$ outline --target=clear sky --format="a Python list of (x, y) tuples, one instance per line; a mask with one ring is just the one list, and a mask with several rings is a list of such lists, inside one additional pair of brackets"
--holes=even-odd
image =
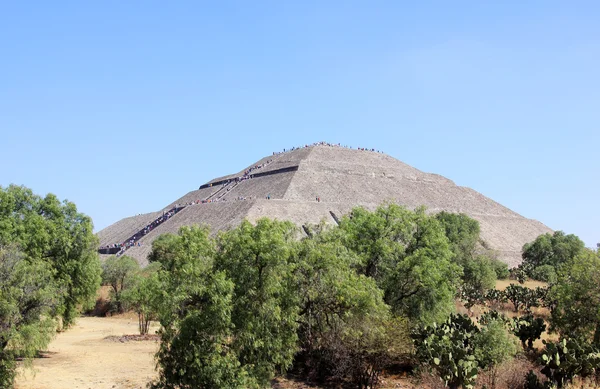
[(80, 210), (93, 218), (97, 231), (126, 216), (158, 210), (212, 178), (237, 171), (273, 151), (320, 140), (377, 148), (423, 171), (437, 173), (476, 190), (527, 217), (537, 219), (552, 228), (579, 235), (590, 247), (600, 241), (600, 5), (599, 1), (456, 1), (295, 1), (200, 1), (0, 2), (0, 185), (22, 184), (41, 194), (50, 192), (75, 202)]

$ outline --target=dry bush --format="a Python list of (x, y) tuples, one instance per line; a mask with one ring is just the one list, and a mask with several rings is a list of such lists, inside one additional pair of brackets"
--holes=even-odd
[(424, 372), (418, 376), (414, 381), (415, 387), (421, 388), (426, 389), (424, 388), (431, 389), (445, 389), (447, 388), (443, 381), (439, 377), (432, 374), (428, 372)]
[(568, 389), (595, 389), (600, 388), (600, 380), (597, 378), (589, 377), (584, 379), (584, 378), (577, 377), (570, 383), (563, 388)]
[(110, 286), (103, 286), (97, 291), (96, 298), (96, 302), (94, 307), (88, 311), (85, 312), (87, 315), (99, 317), (107, 317), (111, 309), (110, 292)]
[[(524, 357), (520, 356), (499, 366), (496, 371), (497, 376), (496, 381), (496, 389), (520, 389), (524, 388), (525, 378), (530, 369), (535, 371), (535, 365)], [(493, 389), (492, 384), (492, 372), (490, 369), (480, 372), (477, 382), (476, 388), (481, 388), (485, 387), (489, 389)], [(539, 379), (542, 379), (541, 374)]]

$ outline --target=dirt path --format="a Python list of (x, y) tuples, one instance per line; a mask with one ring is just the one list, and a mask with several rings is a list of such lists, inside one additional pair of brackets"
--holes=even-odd
[(33, 364), (34, 370), (21, 368), (21, 373), (17, 379), (16, 389), (64, 389), (68, 388), (115, 389), (146, 388), (146, 383), (155, 377), (155, 363), (153, 357), (158, 347), (158, 343), (154, 341), (128, 341), (124, 342), (106, 337), (138, 334), (137, 318), (107, 318), (85, 317), (78, 319), (74, 327), (58, 335), (50, 345), (44, 358), (36, 359)]

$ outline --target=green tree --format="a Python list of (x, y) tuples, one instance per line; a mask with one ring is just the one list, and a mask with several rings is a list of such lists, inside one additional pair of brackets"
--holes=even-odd
[(550, 265), (542, 265), (532, 269), (529, 273), (532, 279), (548, 283), (555, 283), (557, 279), (556, 270), (554, 266)]
[(235, 327), (233, 346), (237, 351), (240, 362), (261, 385), (266, 385), (279, 367), (284, 370), (290, 367), (297, 349), (298, 311), (298, 296), (294, 289), (294, 282), (291, 263), (295, 238), (298, 232), (292, 222), (283, 222), (266, 219), (259, 219), (254, 226), (245, 220), (238, 228), (219, 234), (217, 239), (218, 245), (215, 269), (224, 272), (234, 284), (233, 299), (232, 322)]
[(524, 245), (522, 254), (523, 262), (523, 266), (528, 275), (533, 278), (532, 272), (534, 269), (547, 264), (557, 270), (562, 265), (582, 252), (585, 247), (584, 243), (576, 236), (572, 234), (567, 235), (561, 231), (557, 231), (552, 234), (548, 233), (539, 236), (532, 242)]
[(472, 259), (467, 261), (463, 265), (463, 283), (461, 286), (461, 297), (465, 301), (465, 305), (468, 309), (476, 303), (482, 303), (487, 291), (493, 289), (497, 280), (496, 273), (491, 260), (488, 257), (480, 255)]
[[(494, 255), (480, 239), (480, 229), (479, 222), (464, 214), (459, 214), (442, 211), (435, 216), (442, 226), (448, 239), (451, 249), (454, 254), (452, 261), (460, 266), (463, 270), (462, 283), (460, 289), (460, 296), (468, 308), (477, 303), (481, 303), (486, 291), (493, 288), (498, 277), (496, 269), (502, 274), (503, 270)], [(482, 242), (483, 247), (478, 247), (478, 242)]]
[(548, 299), (555, 303), (551, 315), (551, 329), (560, 332), (563, 336), (576, 337), (582, 337), (592, 340), (596, 344), (600, 344), (600, 282), (600, 259), (594, 252), (586, 249), (568, 261), (559, 269), (556, 284), (551, 287), (548, 293)]
[(29, 259), (14, 246), (6, 247), (0, 246), (0, 387), (5, 388), (12, 387), (15, 375), (15, 358), (20, 357), (29, 360), (34, 356), (38, 350), (47, 347), (55, 332), (56, 324), (54, 313), (60, 302), (57, 298), (59, 294), (54, 277), (53, 270), (47, 262), (37, 259)]
[(228, 279), (223, 271), (216, 271), (214, 267), (215, 243), (209, 236), (208, 228), (182, 227), (177, 235), (171, 235), (168, 239), (158, 243), (160, 250), (153, 249), (155, 261), (161, 264), (161, 268), (156, 274), (161, 285), (161, 291), (156, 302), (159, 311), (161, 344), (157, 356), (159, 375), (152, 387), (164, 389), (227, 388), (257, 388), (256, 382), (240, 364), (237, 352), (233, 345), (235, 330), (232, 320), (234, 283)]
[(121, 314), (124, 310), (122, 298), (122, 293), (127, 289), (133, 286), (136, 281), (136, 277), (140, 271), (140, 266), (136, 260), (127, 256), (112, 256), (105, 261), (102, 265), (102, 280), (104, 285), (109, 285), (111, 288), (111, 294), (116, 310)]
[(340, 238), (345, 245), (359, 256), (359, 272), (374, 279), (380, 288), (384, 290), (384, 299), (391, 307), (395, 314), (426, 323), (445, 319), (454, 309), (454, 302), (460, 275), (460, 267), (451, 262), (452, 254), (442, 227), (435, 218), (426, 214), (423, 207), (414, 212), (393, 204), (378, 207), (373, 213), (361, 207), (353, 209), (351, 215), (343, 218), (340, 223)]
[(179, 239), (177, 235), (169, 233), (165, 233), (157, 237), (152, 243), (152, 249), (148, 256), (149, 263), (161, 262), (164, 263), (173, 261), (176, 254), (173, 250), (177, 245), (178, 239)]
[(501, 280), (509, 278), (510, 274), (509, 267), (508, 269), (508, 264), (496, 258), (490, 258), (491, 262), (494, 269), (496, 273), (496, 279)]
[(459, 214), (442, 211), (435, 216), (442, 226), (449, 241), (451, 250), (455, 253), (454, 259), (458, 264), (463, 265), (473, 258), (476, 246), (479, 240), (480, 232), (479, 222), (462, 213)]
[(141, 274), (137, 276), (130, 287), (122, 292), (122, 299), (124, 303), (138, 314), (138, 324), (140, 335), (148, 334), (149, 328), (151, 321), (158, 319), (162, 299), (163, 285), (160, 279), (157, 270), (153, 272), (146, 272), (146, 274)]
[(62, 314), (65, 325), (70, 325), (78, 313), (81, 306), (91, 304), (100, 285), (101, 268), (97, 253), (98, 242), (93, 233), (92, 220), (87, 216), (78, 212), (75, 204), (67, 201), (60, 202), (55, 195), (49, 194), (43, 198), (34, 194), (31, 190), (21, 186), (11, 185), (6, 188), (0, 187), (0, 245), (16, 244), (28, 258), (44, 260), (52, 267), (55, 280), (59, 285), (60, 303), (56, 310)]
[(408, 326), (405, 320), (391, 318), (389, 308), (383, 301), (383, 293), (372, 278), (357, 274), (353, 267), (357, 260), (356, 254), (328, 236), (315, 233), (312, 238), (299, 242), (293, 261), (293, 265), (297, 292), (300, 298), (299, 331), (300, 351), (297, 355), (296, 359), (307, 376), (316, 381), (351, 380), (359, 387), (374, 387), (384, 367), (410, 350), (410, 340), (408, 336)]

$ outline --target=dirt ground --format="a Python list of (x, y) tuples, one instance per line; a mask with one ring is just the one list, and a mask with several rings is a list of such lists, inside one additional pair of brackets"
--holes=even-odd
[(58, 334), (42, 357), (33, 361), (33, 370), (21, 368), (16, 385), (16, 389), (64, 389), (68, 388), (103, 389), (122, 389), (145, 388), (147, 383), (156, 376), (154, 356), (159, 344), (153, 340), (142, 341), (114, 339), (123, 335), (138, 334), (137, 316), (127, 317), (112, 317), (108, 318), (90, 317), (79, 318), (74, 326), (65, 332)]

